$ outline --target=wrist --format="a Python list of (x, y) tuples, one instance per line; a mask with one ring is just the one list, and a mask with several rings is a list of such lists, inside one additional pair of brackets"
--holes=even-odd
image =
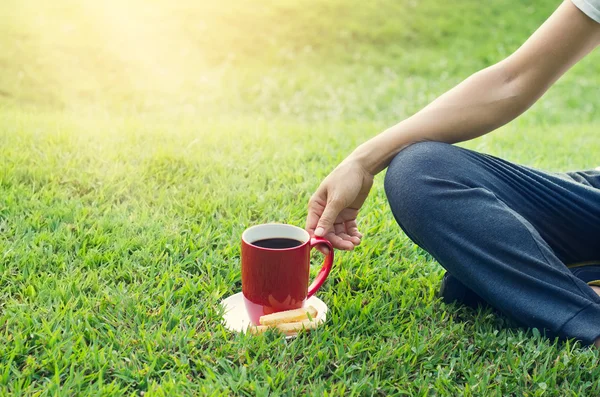
[(423, 129), (415, 126), (412, 118), (409, 118), (387, 129), (381, 133), (358, 147), (349, 157), (360, 164), (366, 171), (373, 175), (377, 174), (386, 168), (392, 160), (400, 151), (414, 143), (424, 140), (423, 134), (413, 132)]
[(375, 137), (359, 146), (350, 156), (352, 160), (357, 162), (364, 169), (372, 175), (376, 175), (387, 167), (396, 154), (397, 154), (404, 148), (410, 145), (411, 142), (406, 134), (399, 131), (398, 125), (387, 130)]
[(365, 172), (374, 176), (379, 172), (377, 165), (377, 154), (369, 140), (368, 142), (364, 143), (359, 146), (348, 156), (347, 160), (356, 164), (365, 171)]

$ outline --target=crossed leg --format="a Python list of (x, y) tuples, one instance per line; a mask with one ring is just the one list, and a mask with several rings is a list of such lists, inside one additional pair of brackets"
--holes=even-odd
[(385, 181), (386, 193), (393, 213), (398, 223), (413, 241), (432, 254), (445, 269), (492, 306), (526, 326), (544, 329), (549, 335), (578, 339), (587, 344), (593, 344), (600, 336), (600, 298), (597, 291), (571, 273), (564, 263), (600, 260), (600, 171), (560, 174), (552, 174), (513, 164), (503, 160), (443, 143), (425, 142), (413, 145), (400, 152), (389, 166)]

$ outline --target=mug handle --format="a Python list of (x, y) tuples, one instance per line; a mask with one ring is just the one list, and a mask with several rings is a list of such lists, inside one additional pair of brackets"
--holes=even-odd
[(315, 236), (310, 239), (310, 248), (313, 249), (316, 245), (321, 244), (325, 244), (329, 249), (329, 253), (326, 257), (322, 266), (318, 274), (314, 280), (309, 287), (308, 290), (307, 298), (313, 296), (322, 285), (329, 274), (333, 264), (334, 256), (334, 252), (332, 244), (328, 240), (324, 238)]

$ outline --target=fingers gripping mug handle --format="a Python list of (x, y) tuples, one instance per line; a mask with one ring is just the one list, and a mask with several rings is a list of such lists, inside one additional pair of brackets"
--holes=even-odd
[(324, 238), (318, 237), (312, 237), (310, 241), (310, 245), (311, 249), (320, 244), (325, 244), (329, 249), (329, 253), (326, 257), (322, 266), (318, 274), (315, 279), (309, 287), (308, 290), (307, 298), (309, 298), (317, 292), (317, 291), (322, 285), (330, 272), (331, 268), (333, 264), (334, 256), (334, 252), (332, 244), (328, 240)]

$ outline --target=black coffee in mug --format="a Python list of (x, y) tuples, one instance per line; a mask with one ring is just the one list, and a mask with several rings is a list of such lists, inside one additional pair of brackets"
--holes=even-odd
[(264, 248), (275, 249), (285, 249), (290, 248), (297, 247), (303, 244), (303, 242), (298, 240), (287, 238), (269, 238), (267, 239), (262, 239), (251, 243), (252, 245)]

